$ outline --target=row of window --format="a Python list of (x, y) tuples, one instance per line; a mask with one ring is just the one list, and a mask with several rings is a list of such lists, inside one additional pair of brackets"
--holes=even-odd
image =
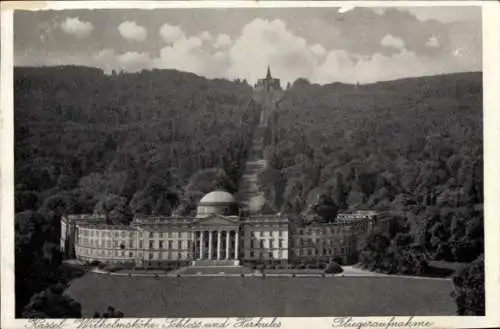
[(295, 255), (298, 256), (334, 256), (339, 254), (347, 254), (350, 250), (351, 249), (344, 247), (340, 247), (342, 248), (324, 248), (318, 249), (314, 248), (298, 249), (295, 250)]
[(323, 238), (316, 239), (312, 238), (296, 238), (294, 241), (295, 246), (317, 245), (334, 245), (343, 244), (349, 242), (349, 240), (341, 237), (342, 238), (329, 238), (331, 239)]
[[(366, 231), (368, 225), (364, 224), (362, 225), (354, 224), (354, 225), (335, 227), (323, 227), (301, 228), (297, 230), (297, 234), (302, 235), (312, 235), (314, 234), (322, 236), (326, 234), (340, 234), (350, 230), (353, 230), (359, 232)], [(134, 231), (122, 231), (100, 230), (80, 228), (80, 233), (82, 237), (100, 237), (105, 238), (120, 237), (124, 238), (127, 237), (132, 238), (136, 232)], [(139, 232), (139, 236), (159, 239), (166, 238), (188, 238), (191, 236), (191, 232), (158, 232), (150, 231), (148, 232)], [(245, 235), (251, 235), (259, 237), (269, 237), (273, 236), (284, 237), (287, 231), (281, 230), (270, 231), (268, 230), (251, 230), (245, 232)]]
[(265, 231), (246, 231), (245, 234), (246, 232), (245, 236), (252, 236), (252, 235), (256, 237), (270, 237), (275, 236), (280, 237), (284, 237), (286, 232), (282, 230), (272, 231), (273, 232), (269, 231), (263, 230)]
[(155, 239), (162, 238), (180, 238), (180, 239), (184, 238), (188, 238), (191, 236), (191, 232), (179, 232), (175, 231), (167, 232), (158, 232), (151, 231), (147, 232), (141, 232), (140, 235), (144, 237), (147, 236), (151, 239), (152, 238), (157, 238)]
[[(132, 251), (106, 250), (101, 249), (81, 248), (76, 249), (77, 257), (81, 256), (84, 257), (89, 257), (114, 258), (136, 258), (136, 253)], [(150, 260), (156, 259), (157, 260), (187, 260), (190, 256), (190, 252), (175, 251), (177, 252), (149, 252), (144, 255)], [(140, 253), (139, 256), (143, 256)]]
[(150, 260), (185, 260), (190, 259), (190, 254), (187, 252), (156, 252), (154, 253), (151, 252), (147, 253), (147, 258)]
[[(338, 235), (350, 231), (355, 227), (351, 226), (341, 226), (339, 227), (325, 227), (317, 228), (319, 227), (309, 228), (302, 228), (297, 230), (297, 234), (300, 235), (312, 235), (314, 234), (319, 236), (332, 235)], [(367, 227), (360, 226), (356, 226), (355, 229), (361, 231), (365, 231)]]
[(77, 248), (76, 252), (78, 257), (80, 255), (84, 256), (103, 257), (111, 258), (109, 257), (120, 258), (131, 258), (135, 256), (135, 253), (130, 251), (112, 250), (101, 249), (83, 248)]
[(112, 248), (121, 249), (130, 248), (128, 249), (134, 248), (134, 245), (133, 240), (129, 240), (128, 242), (116, 240), (102, 240), (90, 238), (85, 238), (85, 237), (79, 239), (79, 244), (81, 245), (88, 246), (92, 246), (106, 248)]
[[(136, 231), (104, 230), (89, 229), (83, 228), (79, 228), (79, 232), (82, 237), (100, 237), (104, 238), (121, 237), (123, 238), (128, 237), (132, 238), (136, 232)], [(148, 232), (139, 232), (139, 237), (160, 238), (186, 238), (190, 237), (190, 232), (179, 232), (175, 231), (171, 232), (158, 232), (150, 231)]]
[[(104, 248), (127, 249), (131, 249), (135, 247), (134, 241), (132, 240), (127, 241), (109, 240), (100, 240), (89, 238), (82, 238), (79, 240), (79, 244), (85, 246), (91, 246)], [(146, 246), (150, 249), (173, 249), (190, 248), (191, 241), (187, 240), (169, 240), (165, 241), (161, 240), (149, 240), (146, 245), (141, 239), (137, 248), (142, 249)]]
[[(192, 242), (187, 240), (169, 240), (165, 241), (161, 240), (157, 241), (158, 240), (149, 240), (149, 244), (148, 245), (149, 249), (166, 249), (189, 248)], [(139, 248), (142, 249), (143, 247), (143, 242), (139, 240)]]
[(287, 240), (281, 239), (277, 240), (273, 239), (262, 239), (260, 240), (256, 239), (252, 239), (250, 244), (252, 248), (272, 248), (270, 249), (277, 248), (286, 248), (287, 246)]
[(272, 251), (254, 250), (253, 249), (248, 251), (245, 254), (245, 258), (256, 259), (287, 259), (288, 257), (288, 251), (286, 250), (274, 250)]
[(79, 228), (79, 232), (81, 236), (86, 237), (103, 237), (103, 238), (107, 237), (111, 238), (112, 237), (123, 237), (121, 238), (129, 237), (133, 237), (135, 232), (136, 231), (132, 231), (106, 230), (107, 231), (101, 230), (91, 229)]

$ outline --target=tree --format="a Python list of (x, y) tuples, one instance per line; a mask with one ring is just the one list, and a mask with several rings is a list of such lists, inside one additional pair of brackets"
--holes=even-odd
[(237, 189), (235, 184), (228, 175), (225, 170), (221, 169), (219, 169), (215, 178), (213, 184), (216, 190), (222, 190), (231, 193), (235, 193)]
[(94, 312), (93, 317), (94, 318), (123, 318), (124, 316), (123, 312), (119, 311), (120, 310), (115, 310), (115, 308), (111, 306), (108, 306), (106, 312), (103, 312), (102, 315), (97, 311)]
[(453, 281), (455, 288), (452, 295), (455, 299), (457, 307), (457, 315), (469, 315), (478, 316), (485, 315), (485, 297), (484, 274), (484, 256), (480, 255), (476, 260), (463, 268), (454, 276)]
[(22, 316), (25, 318), (81, 318), (81, 305), (70, 297), (63, 293), (66, 288), (64, 284), (59, 283), (51, 286), (43, 291), (34, 295), (28, 304), (24, 309)]
[(33, 191), (28, 191), (16, 190), (15, 193), (15, 208), (16, 212), (19, 212), (27, 210), (35, 210), (38, 208), (38, 204), (39, 200), (37, 193)]
[(16, 311), (16, 315), (20, 316), (23, 308), (28, 302), (33, 294), (44, 289), (50, 285), (56, 283), (58, 279), (58, 267), (61, 263), (62, 259), (58, 249), (58, 236), (54, 229), (52, 222), (40, 214), (32, 211), (24, 211), (15, 215), (15, 260), (16, 264), (15, 271)]
[(126, 198), (111, 194), (109, 194), (101, 197), (101, 198), (94, 208), (94, 212), (98, 214), (102, 214), (107, 216), (108, 220), (112, 223), (121, 223), (126, 224), (130, 222), (132, 218), (132, 214), (128, 207)]

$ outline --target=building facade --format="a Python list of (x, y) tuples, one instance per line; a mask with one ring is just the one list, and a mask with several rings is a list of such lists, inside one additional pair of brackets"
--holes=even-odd
[(361, 237), (369, 231), (377, 218), (376, 213), (339, 214), (336, 221), (332, 223), (309, 224), (305, 225), (281, 215), (260, 215), (244, 217), (237, 216), (237, 205), (232, 195), (222, 191), (214, 191), (204, 196), (198, 204), (196, 217), (174, 217), (136, 216), (129, 225), (107, 225), (104, 216), (94, 215), (68, 215), (61, 218), (61, 249), (67, 258), (75, 258), (86, 262), (97, 261), (108, 263), (127, 263), (139, 268), (160, 268), (169, 266), (173, 263), (189, 265), (205, 264), (216, 265), (237, 265), (242, 262), (278, 262), (283, 263), (314, 259), (318, 260), (336, 258), (348, 263), (356, 257)]

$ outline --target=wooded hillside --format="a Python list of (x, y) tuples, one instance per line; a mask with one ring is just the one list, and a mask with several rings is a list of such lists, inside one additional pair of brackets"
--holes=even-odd
[[(430, 259), (443, 259), (449, 261), (470, 262), (483, 252), (483, 160), (482, 73), (462, 73), (456, 74), (407, 79), (364, 85), (347, 85), (336, 83), (322, 86), (311, 84), (302, 79), (296, 81), (280, 105), (277, 123), (277, 147), (268, 146), (267, 155), (271, 165), (261, 176), (261, 182), (275, 205), (276, 210), (304, 215), (306, 220), (333, 221), (335, 212), (354, 210), (376, 210), (389, 213), (398, 224), (393, 232), (385, 233), (386, 243), (379, 246), (380, 260), (393, 251), (411, 247), (423, 250)], [(402, 271), (388, 266), (395, 263), (386, 259), (386, 264), (366, 262), (377, 268), (389, 271)]]
[[(62, 214), (98, 212), (107, 215), (110, 222), (129, 223), (134, 213), (170, 215), (174, 209), (181, 213), (189, 214), (201, 196), (217, 187), (235, 190), (258, 115), (257, 107), (250, 101), (252, 90), (246, 83), (221, 80), (209, 80), (189, 73), (155, 70), (132, 74), (105, 75), (98, 69), (82, 67), (51, 67), (47, 68), (16, 68), (14, 85), (15, 138), (16, 276), (16, 313), (18, 317), (33, 294), (62, 281), (63, 274), (58, 266), (61, 262), (59, 251), (60, 218)], [(62, 289), (49, 289), (47, 294), (51, 296)], [(51, 311), (42, 310), (50, 317)], [(35, 299), (31, 304), (40, 305)]]

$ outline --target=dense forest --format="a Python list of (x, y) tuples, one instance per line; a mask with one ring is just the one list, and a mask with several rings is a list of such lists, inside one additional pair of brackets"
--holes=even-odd
[(333, 221), (338, 211), (377, 210), (387, 225), (375, 229), (367, 238), (360, 256), (360, 264), (369, 269), (389, 273), (429, 275), (429, 262), (436, 261), (469, 263), (483, 254), (483, 164), (482, 73), (461, 73), (456, 74), (406, 79), (363, 85), (347, 85), (336, 83), (320, 86), (299, 78), (287, 91), (285, 98), (280, 102), (278, 112), (267, 138), (266, 157), (271, 165), (260, 175), (260, 181), (277, 211), (300, 214), (306, 222)]
[[(61, 282), (57, 265), (62, 262), (58, 252), (60, 215), (74, 213), (104, 213), (111, 223), (129, 223), (134, 213), (170, 215), (173, 211), (188, 215), (202, 195), (218, 187), (234, 191), (242, 171), (247, 151), (258, 117), (258, 106), (250, 101), (252, 88), (242, 81), (210, 80), (192, 74), (169, 70), (144, 71), (140, 73), (105, 75), (98, 68), (70, 67), (16, 68), (14, 85), (15, 95), (15, 175), (16, 241), (16, 314), (20, 314), (32, 295), (52, 284)], [(60, 287), (53, 287), (44, 295), (51, 296), (61, 291)]]
[[(99, 69), (72, 66), (44, 68), (15, 68), (15, 132), (16, 316), (60, 317), (64, 314), (79, 314), (80, 306), (62, 293), (71, 276), (61, 265), (61, 256), (58, 251), (60, 216), (69, 213), (102, 213), (110, 223), (129, 223), (134, 214), (190, 214), (201, 196), (217, 187), (235, 192), (258, 119), (259, 106), (251, 101), (252, 89), (245, 81), (209, 80), (192, 74), (169, 70), (154, 70), (131, 74), (104, 75)], [(483, 221), (482, 76), (479, 72), (408, 79), (364, 85), (331, 84), (319, 86), (300, 78), (288, 88), (267, 132), (265, 156), (270, 164), (260, 176), (260, 182), (275, 211), (301, 215), (307, 221), (332, 221), (338, 211), (379, 210), (392, 224), (389, 231), (377, 227), (367, 238), (360, 256), (361, 266), (386, 273), (425, 274), (431, 261), (470, 263), (483, 253)], [(468, 314), (478, 290), (470, 291), (468, 282), (476, 282), (469, 276), (485, 276), (477, 259), (472, 270), (464, 269), (455, 283), (462, 314)], [(47, 299), (52, 300), (55, 307), (48, 307)]]

